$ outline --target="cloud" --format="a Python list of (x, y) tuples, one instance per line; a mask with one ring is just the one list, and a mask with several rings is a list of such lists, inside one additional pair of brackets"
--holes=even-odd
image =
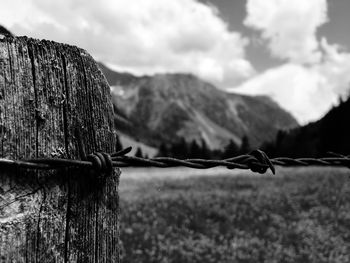
[[(174, 1), (154, 0), (101, 0), (97, 1), (85, 0), (2, 0), (0, 12), (0, 21), (15, 34), (55, 40), (72, 44), (85, 48), (97, 59), (113, 66), (120, 71), (127, 71), (137, 74), (149, 74), (167, 72), (190, 72), (221, 87), (239, 87), (231, 91), (243, 93), (269, 95), (290, 112), (302, 123), (319, 118), (337, 101), (338, 96), (347, 92), (350, 75), (350, 55), (339, 46), (328, 42), (326, 38), (319, 40), (316, 35), (318, 28), (328, 21), (326, 0), (283, 0), (246, 0), (247, 15), (243, 24), (260, 32), (260, 39), (250, 40), (238, 32), (230, 31), (215, 7), (201, 3), (196, 0), (178, 0)], [(267, 47), (273, 57), (283, 60), (285, 64), (265, 71), (259, 74), (255, 72), (251, 63), (246, 59), (245, 50), (250, 41), (255, 41)]]
[(245, 82), (237, 88), (230, 91), (253, 95), (268, 95), (276, 101), (283, 107), (294, 115), (302, 125), (310, 121), (317, 120), (329, 110), (331, 106), (337, 103), (339, 96), (345, 95), (349, 92), (350, 74), (350, 53), (342, 51), (338, 45), (330, 45), (324, 37), (321, 42), (322, 60), (321, 63), (307, 66), (294, 63), (287, 63), (281, 66), (274, 68), (268, 70)]
[(253, 75), (254, 69), (250, 62), (245, 58), (245, 48), (249, 41), (237, 32), (229, 31), (227, 24), (220, 18), (217, 9), (194, 0), (178, 0), (174, 1), (154, 0), (137, 0), (133, 1), (117, 0), (102, 0), (98, 1), (68, 0), (55, 1), (51, 0), (5, 0), (0, 11), (0, 16), (4, 22), (15, 34), (23, 34), (39, 38), (45, 38), (77, 45), (86, 49), (97, 59), (114, 66), (120, 70), (130, 71), (136, 74), (150, 74), (162, 72), (189, 72), (220, 85), (233, 85), (240, 81)]
[(335, 44), (329, 44), (325, 37), (319, 41), (316, 36), (317, 29), (327, 21), (327, 0), (294, 0), (292, 4), (287, 0), (271, 0), (267, 1), (253, 0), (247, 0), (247, 17), (244, 21), (245, 25), (261, 31), (261, 36), (271, 54), (275, 57), (285, 60), (285, 64), (262, 72), (231, 91), (254, 95), (258, 94), (270, 96), (282, 106), (294, 115), (301, 124), (318, 119), (328, 111), (332, 105), (336, 104), (339, 96), (348, 93), (350, 78), (350, 55), (339, 46)]
[(320, 74), (325, 77), (327, 81), (327, 85), (332, 88), (332, 90), (337, 96), (341, 96), (348, 95), (349, 90), (350, 78), (350, 53), (342, 49), (342, 47), (336, 44), (329, 44), (326, 38), (322, 38), (321, 42), (321, 46), (324, 52), (323, 61), (319, 64), (314, 66), (315, 70), (317, 70)]
[(325, 112), (329, 108), (330, 103), (334, 102), (334, 98), (330, 100), (330, 96), (333, 97), (333, 93), (331, 89), (324, 89), (326, 81), (327, 80), (312, 68), (306, 68), (300, 65), (288, 63), (278, 67), (270, 69), (256, 77), (246, 82), (236, 89), (232, 91), (252, 95), (268, 95), (296, 117), (299, 123), (305, 123), (310, 120), (314, 120), (320, 117), (320, 114)]
[(247, 16), (244, 22), (245, 25), (254, 29), (261, 31), (262, 38), (268, 41), (268, 47), (273, 57), (287, 60), (294, 63), (316, 63), (320, 61), (322, 55), (319, 49), (319, 44), (316, 35), (317, 28), (327, 22), (327, 0), (292, 0), (270, 0), (266, 1), (256, 0), (248, 0), (246, 6), (247, 12)]

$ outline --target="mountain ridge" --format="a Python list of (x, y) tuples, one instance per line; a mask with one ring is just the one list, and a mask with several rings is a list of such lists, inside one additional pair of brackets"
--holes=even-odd
[(277, 103), (266, 97), (259, 96), (255, 97), (225, 92), (191, 74), (157, 74), (153, 76), (133, 76), (132, 74), (115, 72), (102, 64), (99, 64), (100, 68), (105, 75), (111, 87), (113, 103), (116, 114), (115, 122), (119, 130), (152, 146), (159, 147), (161, 143), (172, 144), (184, 137), (189, 142), (194, 140), (198, 142), (204, 140), (211, 149), (220, 148), (224, 146), (231, 140), (240, 145), (242, 137), (246, 135), (249, 139), (252, 146), (256, 147), (266, 140), (271, 140), (276, 134), (279, 129), (288, 129), (298, 125), (295, 119), (288, 113), (280, 108)]

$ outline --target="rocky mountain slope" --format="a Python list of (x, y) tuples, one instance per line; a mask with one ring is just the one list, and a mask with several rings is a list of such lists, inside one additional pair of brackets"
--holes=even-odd
[(264, 141), (273, 139), (279, 129), (287, 129), (297, 126), (296, 120), (268, 97), (252, 97), (224, 92), (190, 74), (162, 74), (151, 76), (137, 77), (127, 73), (121, 73), (115, 72), (100, 64), (102, 70), (111, 86), (113, 99), (116, 115), (115, 119), (118, 130), (152, 146), (158, 147), (161, 142), (170, 143), (176, 142), (183, 136), (187, 141), (203, 139), (211, 149), (223, 147), (232, 138), (238, 145), (244, 135), (248, 136), (252, 146), (257, 147)]

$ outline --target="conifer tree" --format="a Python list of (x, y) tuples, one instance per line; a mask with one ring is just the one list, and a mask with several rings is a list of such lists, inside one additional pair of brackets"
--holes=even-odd
[(251, 149), (251, 148), (248, 137), (245, 134), (242, 138), (241, 146), (240, 147), (239, 154), (244, 154), (248, 153)]
[(170, 150), (170, 153), (172, 157), (181, 158), (188, 158), (189, 152), (187, 143), (184, 138), (181, 138), (177, 143), (173, 144)]
[(190, 157), (193, 158), (200, 158), (201, 156), (201, 151), (199, 146), (196, 141), (197, 140), (193, 140), (190, 145), (189, 154)]
[(239, 154), (240, 153), (240, 149), (236, 143), (231, 139), (228, 144), (225, 148), (223, 153), (223, 157), (224, 159), (233, 157)]
[(135, 157), (143, 158), (143, 154), (141, 148), (139, 147), (138, 146), (135, 154)]
[(207, 145), (205, 140), (203, 139), (201, 139), (201, 140), (200, 158), (207, 159), (211, 159), (211, 152)]
[(159, 157), (169, 157), (169, 152), (168, 148), (164, 142), (162, 142), (159, 148), (157, 155)]

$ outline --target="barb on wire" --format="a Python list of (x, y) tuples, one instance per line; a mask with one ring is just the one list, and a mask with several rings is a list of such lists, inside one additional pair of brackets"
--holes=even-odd
[(247, 154), (221, 160), (193, 159), (179, 159), (168, 157), (142, 158), (125, 155), (133, 149), (129, 147), (112, 154), (100, 153), (96, 153), (88, 155), (85, 160), (78, 160), (51, 158), (44, 158), (24, 160), (11, 160), (0, 158), (0, 168), (5, 167), (47, 170), (69, 168), (93, 169), (104, 173), (110, 171), (114, 167), (158, 167), (163, 168), (180, 166), (198, 169), (206, 169), (219, 166), (227, 167), (229, 169), (248, 169), (258, 173), (265, 173), (269, 168), (274, 175), (275, 171), (275, 165), (282, 166), (309, 166), (313, 165), (322, 166), (337, 166), (350, 167), (350, 156), (347, 156), (334, 153), (328, 153), (333, 157), (317, 158), (298, 158), (296, 159), (284, 157), (280, 157), (271, 159), (261, 150), (255, 150)]

